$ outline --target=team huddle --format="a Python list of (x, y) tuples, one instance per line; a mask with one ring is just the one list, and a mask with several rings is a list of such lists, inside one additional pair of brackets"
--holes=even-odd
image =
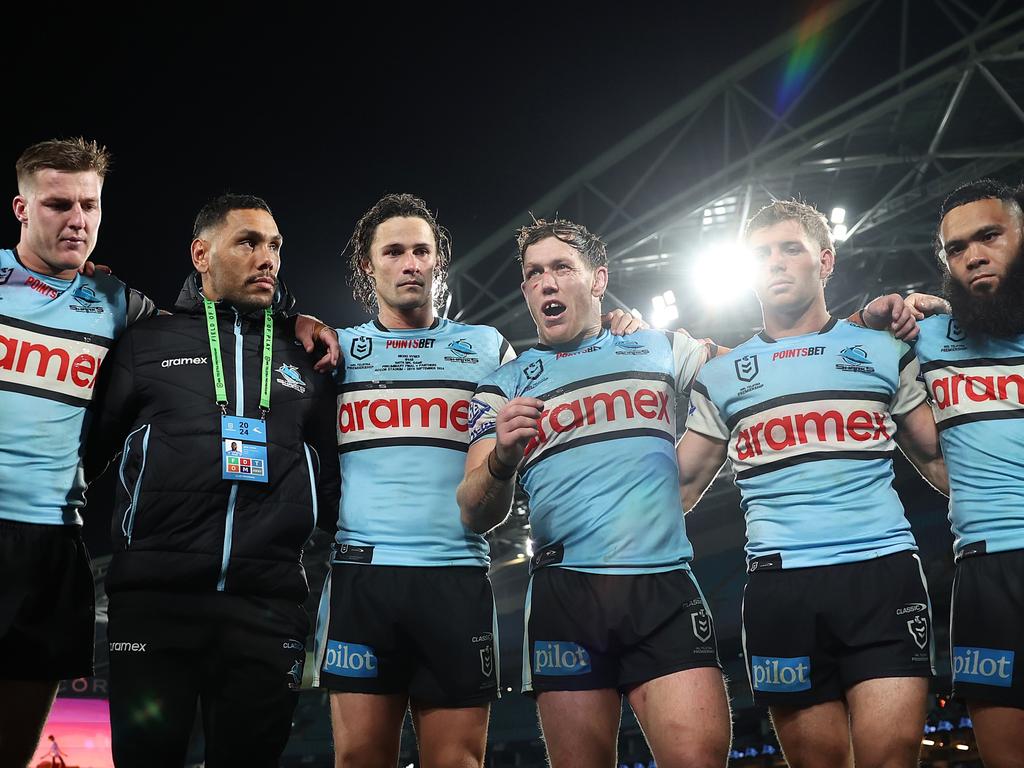
[(522, 685), (535, 700), (551, 766), (614, 766), (622, 698), (627, 697), (659, 766), (725, 766), (732, 725), (712, 614), (693, 572), (685, 519), (727, 461), (742, 496), (748, 573), (742, 609), (743, 651), (755, 703), (767, 706), (787, 760), (792, 766), (916, 766), (934, 662), (933, 615), (913, 533), (892, 482), (897, 445), (929, 484), (948, 496), (956, 563), (950, 635), (954, 694), (966, 701), (986, 766), (1019, 766), (1024, 758), (1024, 675), (1013, 662), (1023, 648), (1024, 438), (1017, 421), (1024, 411), (1024, 194), (989, 179), (954, 189), (939, 212), (936, 242), (946, 297), (885, 295), (845, 320), (828, 313), (824, 291), (837, 255), (827, 220), (807, 203), (774, 200), (744, 225), (765, 329), (732, 350), (678, 331), (652, 330), (626, 312), (602, 313), (609, 257), (601, 239), (573, 221), (532, 220), (515, 233), (524, 294), (540, 343), (518, 355), (497, 330), (442, 317), (451, 241), (422, 199), (386, 194), (361, 217), (348, 244), (350, 285), (372, 320), (336, 331), (314, 317), (291, 314), (295, 301), (280, 278), (284, 239), (265, 200), (231, 193), (208, 202), (196, 217), (190, 247), (192, 269), (169, 313), (87, 261), (96, 243), (108, 154), (93, 141), (44, 141), (26, 150), (17, 163), (19, 243), (0, 253), (0, 593), (0, 764), (25, 765), (31, 759), (59, 680), (92, 674), (94, 594), (81, 528), (87, 485), (108, 468), (117, 474), (108, 591), (111, 725), (116, 765), (182, 765), (200, 704), (208, 766), (277, 765), (290, 731), (307, 655), (303, 547), (317, 526), (335, 536), (314, 632), (312, 683), (329, 691), (336, 766), (394, 766), (408, 709), (424, 766), (483, 766), (490, 704), (501, 690), (497, 624), (485, 534), (508, 516), (517, 484), (527, 497), (533, 553), (525, 602)]

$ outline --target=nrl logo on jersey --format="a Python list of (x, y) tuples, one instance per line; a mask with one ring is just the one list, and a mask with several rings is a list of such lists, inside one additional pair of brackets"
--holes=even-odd
[(737, 377), (741, 382), (752, 382), (759, 372), (759, 367), (756, 354), (754, 355), (749, 355), (738, 358), (735, 362), (735, 369)]
[(304, 394), (306, 391), (307, 383), (303, 380), (296, 367), (288, 364), (283, 364), (275, 370), (282, 375), (280, 379), (279, 377), (276, 381), (284, 386)]
[(357, 360), (362, 360), (370, 356), (372, 352), (372, 338), (368, 337), (357, 337), (352, 340), (350, 349), (350, 353), (353, 358)]

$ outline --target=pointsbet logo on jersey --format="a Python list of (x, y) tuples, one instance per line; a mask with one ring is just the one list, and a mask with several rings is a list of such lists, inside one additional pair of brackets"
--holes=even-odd
[(377, 658), (374, 651), (371, 647), (359, 644), (328, 640), (323, 668), (324, 671), (340, 676), (366, 678), (376, 678), (379, 673)]
[(754, 655), (751, 659), (751, 676), (754, 690), (768, 692), (793, 692), (809, 690), (811, 686), (809, 657), (767, 657)]
[(566, 641), (534, 641), (534, 662), (533, 669), (535, 674), (554, 676), (583, 675), (591, 672), (591, 665), (589, 655), (585, 648), (575, 643)]

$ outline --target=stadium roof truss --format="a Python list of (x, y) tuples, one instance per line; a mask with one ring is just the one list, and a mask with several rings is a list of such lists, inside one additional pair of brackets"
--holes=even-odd
[[(1024, 7), (1004, 0), (838, 0), (711, 79), (530, 204), (469, 251), (454, 259), (450, 273), (455, 319), (496, 326), (518, 346), (531, 344), (536, 334), (520, 293), (512, 233), (534, 215), (547, 218), (557, 214), (585, 223), (609, 244), (612, 302), (629, 309), (685, 270), (701, 244), (739, 235), (742, 221), (772, 198), (800, 197), (826, 211), (840, 203), (849, 211), (847, 236), (839, 247), (840, 271), (830, 283), (830, 304), (835, 311), (849, 311), (881, 291), (937, 287), (938, 273), (932, 250), (936, 205), (957, 184), (991, 174), (1015, 181), (1024, 173)], [(820, 53), (788, 96), (785, 87), (812, 39)]]

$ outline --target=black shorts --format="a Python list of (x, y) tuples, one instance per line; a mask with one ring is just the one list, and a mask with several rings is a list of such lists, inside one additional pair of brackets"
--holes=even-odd
[(95, 593), (89, 557), (78, 525), (46, 525), (0, 520), (0, 679), (54, 681), (93, 675)]
[(930, 604), (920, 559), (912, 552), (901, 552), (871, 560), (830, 566), (754, 571), (749, 574), (743, 600), (744, 653), (755, 704), (803, 707), (842, 698), (846, 690), (863, 680), (894, 677), (927, 677), (934, 674), (934, 653)]
[(1024, 673), (1014, 664), (1019, 654), (1024, 665), (1024, 596), (1024, 550), (1012, 550), (962, 558), (957, 565), (954, 579), (951, 616), (951, 660), (954, 695), (967, 700), (1020, 708), (1024, 708)]
[(549, 566), (536, 571), (531, 577), (526, 599), (523, 662), (523, 693), (536, 694), (544, 691), (614, 689), (624, 693), (645, 682), (679, 671), (701, 667), (720, 667), (712, 615), (690, 570), (683, 568), (661, 573), (633, 575), (596, 574)]
[(484, 568), (465, 566), (424, 567), (347, 564), (333, 563), (321, 600), (316, 637), (314, 684), (334, 691), (379, 694), (407, 693), (413, 701), (439, 707), (480, 706), (498, 698), (500, 686), (497, 619), (490, 583)]

